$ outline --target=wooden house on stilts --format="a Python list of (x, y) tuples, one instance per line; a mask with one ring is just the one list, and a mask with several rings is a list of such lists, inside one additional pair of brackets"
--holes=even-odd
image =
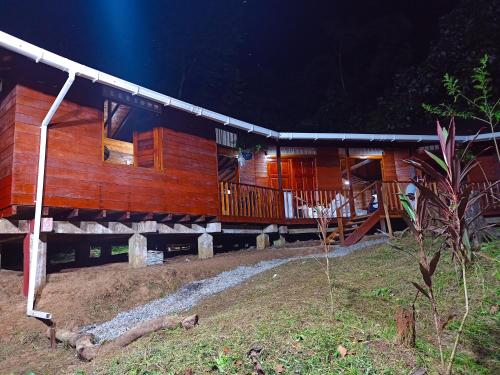
[[(303, 133), (278, 132), (217, 113), (153, 91), (69, 60), (0, 31), (1, 62), (9, 68), (2, 70), (0, 100), (0, 231), (1, 265), (8, 267), (23, 264), (29, 315), (50, 318), (34, 309), (34, 293), (44, 283), (47, 266), (62, 248), (71, 248), (75, 263), (83, 265), (92, 263), (91, 248), (99, 247), (102, 259), (109, 261), (114, 244), (128, 243), (128, 260), (133, 267), (145, 266), (148, 261), (148, 249), (167, 253), (183, 243), (191, 244), (201, 257), (212, 257), (216, 247), (231, 236), (241, 236), (262, 248), (279, 239), (316, 233), (316, 220), (319, 214), (331, 217), (331, 240), (349, 246), (377, 228), (387, 229), (388, 220), (401, 218), (401, 207), (396, 194), (416, 174), (403, 160), (436, 146), (437, 139), (435, 135)], [(485, 154), (480, 158), (487, 179), (500, 179), (500, 171), (495, 155)], [(486, 183), (483, 171), (473, 171), (470, 183), (481, 185)], [(478, 137), (478, 147), (491, 140), (491, 133)], [(490, 215), (497, 215), (500, 207), (495, 199), (490, 207)], [(472, 136), (459, 136), (458, 141), (467, 142)], [(373, 195), (377, 195), (378, 205), (370, 205)]]

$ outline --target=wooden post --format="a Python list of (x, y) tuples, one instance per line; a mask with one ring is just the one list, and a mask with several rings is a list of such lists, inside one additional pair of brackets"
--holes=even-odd
[(344, 237), (344, 230), (342, 214), (342, 210), (337, 206), (336, 208), (337, 216), (337, 225), (339, 236), (340, 242), (343, 243), (345, 238)]
[(413, 311), (410, 309), (399, 307), (396, 312), (395, 316), (396, 324), (396, 340), (397, 344), (410, 348), (415, 348), (415, 319)]
[(82, 238), (83, 239), (79, 240), (75, 250), (75, 261), (78, 266), (87, 266), (89, 265), (90, 257), (90, 244), (87, 240)]
[(106, 128), (107, 138), (109, 138), (111, 137), (112, 115), (112, 103), (111, 99), (108, 99), (107, 102), (108, 106), (107, 107), (107, 115)]
[(355, 208), (354, 199), (353, 187), (351, 179), (350, 162), (349, 151), (347, 147), (346, 150), (346, 158), (347, 176), (349, 183), (349, 198), (350, 214), (351, 218), (356, 216), (356, 212)]
[(280, 217), (283, 218), (285, 217), (285, 210), (284, 212), (285, 206), (283, 190), (282, 178), (281, 157), (281, 149), (279, 144), (277, 144), (276, 147), (276, 156), (277, 166), (278, 180), (279, 202), (279, 207)]
[(112, 248), (111, 244), (107, 243), (106, 243), (101, 246), (101, 252), (100, 257), (102, 261), (106, 262), (110, 260), (112, 255)]
[(386, 225), (387, 224), (388, 233), (390, 237), (393, 237), (393, 233), (392, 226), (390, 219), (388, 204), (388, 194), (386, 194), (386, 190), (387, 190), (385, 185), (382, 181), (381, 186), (381, 198), (379, 198), (379, 205), (381, 199), (384, 209)]

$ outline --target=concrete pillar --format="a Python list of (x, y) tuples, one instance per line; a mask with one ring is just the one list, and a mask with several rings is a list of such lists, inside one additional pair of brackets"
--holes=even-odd
[(135, 268), (147, 266), (147, 238), (143, 235), (136, 233), (129, 238), (128, 253), (129, 265)]
[(204, 233), (198, 237), (198, 255), (200, 259), (204, 259), (213, 257), (214, 255), (213, 244), (213, 236), (207, 233)]
[[(35, 284), (35, 294), (37, 294), (40, 289), (45, 285), (46, 281), (47, 257), (47, 234), (40, 234), (40, 238), (39, 242), (37, 264)], [(34, 235), (30, 233), (30, 260), (31, 258), (31, 247), (33, 240)]]
[(263, 234), (258, 235), (256, 239), (256, 246), (258, 250), (262, 250), (270, 246), (270, 242), (269, 235), (265, 233), (261, 233)]
[(285, 246), (286, 242), (285, 238), (281, 235), (280, 234), (279, 239), (278, 239), (273, 242), (273, 246), (277, 248), (281, 248)]

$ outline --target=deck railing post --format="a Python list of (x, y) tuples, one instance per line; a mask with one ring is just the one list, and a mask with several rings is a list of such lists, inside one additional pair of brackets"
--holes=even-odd
[(278, 182), (278, 208), (279, 212), (278, 216), (281, 220), (285, 218), (284, 196), (283, 191), (282, 177), (281, 158), (281, 149), (279, 144), (277, 144), (276, 147), (276, 160), (277, 164)]
[(343, 243), (345, 238), (344, 237), (344, 227), (343, 223), (342, 210), (336, 204), (337, 221), (337, 225), (339, 236), (340, 242)]

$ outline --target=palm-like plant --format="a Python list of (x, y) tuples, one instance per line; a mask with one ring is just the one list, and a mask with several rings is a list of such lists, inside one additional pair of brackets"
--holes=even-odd
[[(443, 325), (437, 311), (435, 298), (432, 288), (432, 277), (438, 265), (442, 248), (438, 250), (430, 260), (425, 253), (424, 242), (425, 231), (429, 230), (436, 234), (444, 239), (444, 244), (451, 252), (452, 258), (461, 270), (461, 277), (464, 293), (464, 302), (465, 310), (452, 347), (452, 351), (446, 367), (446, 373), (450, 374), (455, 356), (458, 343), (469, 312), (469, 299), (466, 275), (466, 266), (472, 259), (472, 254), (468, 231), (469, 225), (481, 215), (483, 211), (473, 217), (469, 218), (467, 214), (468, 210), (486, 195), (497, 182), (491, 184), (485, 189), (481, 191), (473, 191), (471, 185), (467, 183), (467, 177), (471, 170), (478, 166), (478, 162), (474, 159), (467, 161), (463, 158), (472, 142), (467, 145), (465, 152), (458, 154), (456, 148), (454, 120), (452, 118), (448, 130), (437, 123), (437, 130), (441, 152), (441, 156), (425, 151), (432, 161), (430, 162), (417, 158), (405, 161), (418, 170), (428, 179), (432, 180), (436, 185), (436, 189), (432, 190), (424, 183), (417, 181), (413, 181), (418, 190), (416, 206), (414, 210), (406, 195), (400, 194), (400, 199), (408, 217), (407, 221), (420, 246), (419, 268), (426, 288), (414, 283), (418, 290), (424, 294), (431, 302), (441, 359), (441, 364), (444, 370), (444, 360), (442, 348), (441, 332)], [(431, 219), (439, 225), (430, 225)]]

